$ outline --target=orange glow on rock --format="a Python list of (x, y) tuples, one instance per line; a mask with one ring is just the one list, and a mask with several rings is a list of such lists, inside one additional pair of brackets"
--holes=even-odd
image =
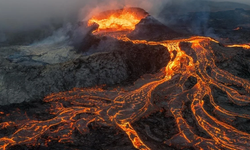
[(131, 31), (135, 29), (136, 24), (138, 24), (139, 23), (141, 19), (145, 18), (148, 14), (144, 12), (141, 12), (141, 10), (131, 9), (133, 8), (126, 8), (124, 9), (111, 12), (104, 12), (104, 13), (93, 17), (88, 21), (88, 25), (90, 26), (95, 23), (99, 25), (99, 29), (98, 27), (97, 31)]
[[(31, 144), (44, 134), (51, 135), (47, 142), (51, 140), (56, 140), (59, 142), (70, 142), (74, 130), (79, 131), (79, 133), (84, 134), (89, 132), (88, 125), (93, 122), (99, 122), (106, 125), (119, 127), (128, 137), (135, 148), (142, 150), (150, 150), (150, 146), (146, 145), (132, 126), (132, 123), (144, 116), (156, 111), (161, 111), (162, 107), (169, 109), (175, 119), (179, 133), (173, 136), (172, 138), (162, 142), (169, 146), (181, 144), (185, 143), (186, 146), (191, 146), (197, 149), (227, 149), (231, 150), (236, 149), (242, 150), (250, 148), (250, 134), (238, 130), (232, 126), (221, 121), (209, 114), (204, 108), (205, 103), (203, 99), (207, 95), (214, 110), (231, 117), (238, 117), (250, 119), (250, 115), (232, 111), (222, 107), (215, 103), (210, 86), (215, 86), (226, 93), (229, 99), (236, 105), (242, 106), (250, 104), (250, 97), (247, 95), (241, 95), (237, 89), (232, 88), (227, 85), (236, 85), (241, 87), (250, 93), (250, 82), (246, 80), (233, 75), (226, 71), (222, 70), (216, 66), (214, 52), (210, 46), (212, 42), (219, 43), (219, 42), (209, 37), (205, 37), (197, 36), (185, 39), (170, 40), (160, 41), (132, 40), (125, 36), (116, 35), (113, 37), (126, 42), (132, 42), (133, 44), (162, 45), (169, 51), (171, 58), (165, 69), (164, 73), (165, 77), (157, 77), (138, 88), (130, 91), (106, 90), (99, 88), (75, 88), (70, 91), (55, 93), (46, 96), (43, 101), (51, 104), (50, 113), (56, 116), (46, 121), (29, 120), (15, 123), (11, 122), (4, 122), (0, 124), (0, 129), (6, 128), (10, 126), (15, 126), (19, 128), (10, 136), (0, 138), (0, 150), (4, 150), (12, 145), (21, 144)], [(146, 14), (140, 15), (126, 9), (116, 12), (109, 12), (105, 15), (97, 16), (90, 19), (89, 24), (95, 23), (99, 24), (98, 32), (103, 30), (108, 31), (114, 31), (133, 30), (135, 26)], [(190, 112), (199, 127), (211, 137), (206, 139), (196, 134), (183, 116), (184, 104), (188, 102), (191, 103)], [(152, 93), (158, 87), (163, 85), (163, 90), (172, 92), (166, 96), (169, 100), (163, 99), (164, 103), (159, 106), (155, 106), (155, 100)], [(195, 77), (198, 82), (190, 89), (186, 90), (183, 83), (191, 76)], [(180, 45), (181, 42), (188, 43), (196, 56), (197, 61), (189, 54), (184, 51)], [(229, 45), (226, 47), (239, 47), (249, 49), (250, 45)], [(65, 108), (62, 102), (68, 102), (73, 106)], [(206, 68), (211, 68), (211, 74), (207, 73)], [(60, 126), (56, 129), (52, 130), (54, 126)], [(182, 77), (177, 79), (178, 75)], [(77, 116), (81, 116), (76, 120)]]
[(250, 44), (234, 44), (232, 45), (227, 45), (227, 47), (237, 47), (246, 49), (250, 49)]
[(236, 31), (241, 29), (241, 27), (236, 27), (238, 28), (232, 29)]

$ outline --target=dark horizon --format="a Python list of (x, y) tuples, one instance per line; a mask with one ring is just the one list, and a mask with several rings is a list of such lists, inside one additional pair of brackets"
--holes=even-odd
[[(161, 10), (165, 4), (172, 3), (172, 0), (159, 0), (155, 1), (151, 0), (147, 0), (142, 2), (138, 0), (134, 1), (130, 0), (119, 0), (105, 1), (95, 0), (87, 1), (75, 0), (71, 1), (61, 0), (48, 0), (42, 1), (22, 0), (18, 1), (12, 0), (4, 0), (0, 2), (0, 33), (4, 31), (16, 31), (33, 29), (45, 24), (46, 25), (49, 21), (54, 20), (59, 20), (67, 22), (73, 18), (80, 20), (86, 17), (94, 11), (100, 11), (103, 9), (119, 8), (127, 5), (130, 6), (140, 7), (144, 9), (154, 16), (158, 15)], [(211, 0), (218, 2), (227, 1), (241, 3), (250, 4), (248, 0), (235, 1), (231, 0)], [(178, 0), (178, 4), (179, 3), (187, 2), (187, 0)]]

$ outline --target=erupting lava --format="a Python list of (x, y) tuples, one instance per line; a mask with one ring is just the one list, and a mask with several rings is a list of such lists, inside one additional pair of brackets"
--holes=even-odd
[[(187, 146), (191, 146), (197, 149), (223, 149), (240, 150), (249, 149), (250, 145), (250, 134), (240, 131), (234, 127), (219, 120), (207, 112), (204, 106), (205, 97), (207, 97), (216, 111), (229, 117), (237, 117), (250, 119), (250, 115), (230, 111), (216, 104), (211, 90), (211, 86), (215, 86), (226, 93), (228, 97), (228, 101), (233, 101), (235, 105), (241, 106), (250, 104), (250, 97), (246, 95), (241, 95), (238, 90), (228, 86), (233, 85), (244, 88), (249, 94), (250, 90), (250, 81), (242, 79), (218, 68), (215, 63), (213, 50), (210, 46), (211, 43), (219, 43), (213, 39), (208, 37), (192, 37), (188, 39), (168, 40), (159, 42), (139, 40), (131, 40), (125, 36), (116, 38), (136, 44), (157, 45), (161, 45), (167, 48), (171, 55), (171, 59), (164, 71), (165, 78), (156, 78), (156, 80), (148, 83), (133, 91), (126, 92), (113, 90), (105, 90), (98, 88), (76, 88), (71, 91), (55, 93), (44, 98), (44, 102), (53, 104), (50, 112), (57, 116), (45, 121), (29, 120), (25, 122), (4, 122), (0, 123), (0, 128), (6, 128), (6, 126), (14, 126), (18, 128), (11, 136), (0, 138), (0, 149), (5, 149), (13, 145), (20, 144), (31, 144), (44, 134), (51, 135), (50, 139), (56, 138), (60, 141), (71, 140), (72, 131), (77, 130), (83, 134), (88, 132), (88, 124), (95, 121), (108, 125), (115, 125), (126, 133), (136, 149), (149, 150), (149, 146), (145, 144), (131, 124), (142, 117), (164, 108), (170, 110), (176, 121), (179, 133), (169, 139), (163, 142), (170, 146), (174, 145), (178, 147), (179, 144)], [(123, 11), (119, 15), (115, 14), (110, 15), (106, 18), (98, 19), (95, 17), (89, 21), (90, 24), (94, 22), (99, 24), (98, 32), (103, 29), (111, 29), (114, 31), (119, 31), (124, 29), (133, 30), (136, 23), (140, 21), (141, 17), (137, 18), (129, 12)], [(183, 116), (184, 103), (190, 102), (190, 108), (198, 126), (211, 137), (208, 138), (202, 137), (196, 134)], [(190, 44), (195, 55), (188, 55), (180, 46), (181, 41)], [(197, 78), (197, 82), (191, 89), (184, 89), (184, 83), (191, 77)], [(155, 98), (152, 93), (156, 88), (160, 88), (161, 94), (166, 98), (160, 99)], [(65, 108), (61, 102), (69, 102), (74, 106)], [(55, 130), (51, 130), (54, 126), (60, 126)], [(78, 115), (85, 116), (81, 118), (77, 118)]]
[(95, 23), (99, 25), (99, 27), (97, 31), (116, 31), (114, 32), (121, 31), (131, 31), (135, 29), (135, 25), (139, 23), (141, 19), (142, 19), (149, 15), (143, 10), (136, 8), (124, 8), (124, 9), (113, 11), (109, 11), (103, 12), (103, 13), (93, 17), (88, 21), (88, 24), (89, 26)]

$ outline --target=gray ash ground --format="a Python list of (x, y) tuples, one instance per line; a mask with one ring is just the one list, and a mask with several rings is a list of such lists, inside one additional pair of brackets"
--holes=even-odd
[[(0, 56), (2, 58), (0, 70), (0, 104), (3, 105), (20, 102), (41, 99), (48, 94), (61, 91), (66, 91), (76, 87), (88, 87), (105, 84), (108, 85), (112, 85), (130, 83), (130, 84), (141, 76), (146, 73), (154, 73), (158, 71), (167, 64), (170, 56), (166, 48), (162, 46), (148, 46), (143, 44), (135, 45), (130, 42), (123, 42), (112, 39), (110, 43), (110, 41), (105, 38), (101, 40), (101, 44), (97, 47), (101, 52), (97, 52), (92, 55), (85, 56), (81, 54), (73, 54), (68, 59), (61, 59), (64, 61), (60, 63), (53, 63), (56, 56), (50, 53), (44, 57), (49, 58), (47, 64), (33, 62), (37, 57), (43, 60), (44, 55), (39, 56), (35, 55), (23, 61), (11, 61), (4, 56)], [(2, 49), (2, 53), (6, 53), (6, 49)], [(9, 50), (8, 53), (15, 52)], [(102, 46), (106, 44), (109, 46)], [(72, 51), (67, 53), (73, 53)], [(66, 48), (62, 50), (67, 50)]]

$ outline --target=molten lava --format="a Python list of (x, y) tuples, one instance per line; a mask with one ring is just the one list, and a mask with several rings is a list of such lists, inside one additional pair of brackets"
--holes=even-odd
[[(164, 74), (164, 78), (159, 77), (135, 90), (129, 91), (104, 90), (100, 88), (76, 88), (70, 91), (55, 93), (44, 98), (44, 102), (51, 103), (51, 114), (56, 116), (48, 120), (41, 121), (33, 120), (28, 120), (25, 122), (4, 122), (0, 123), (0, 128), (5, 128), (9, 126), (15, 126), (17, 129), (14, 133), (8, 136), (0, 138), (0, 149), (4, 150), (12, 145), (21, 144), (31, 144), (44, 134), (49, 135), (50, 140), (55, 139), (60, 142), (71, 141), (72, 133), (76, 130), (83, 134), (88, 132), (88, 125), (92, 122), (99, 122), (111, 126), (117, 126), (127, 134), (135, 148), (142, 150), (150, 150), (149, 146), (145, 144), (131, 124), (142, 117), (164, 108), (169, 109), (176, 121), (179, 133), (174, 136), (170, 139), (165, 140), (163, 143), (169, 146), (185, 145), (187, 147), (191, 146), (197, 149), (227, 149), (232, 150), (236, 149), (241, 150), (249, 149), (250, 145), (250, 134), (240, 131), (232, 126), (221, 121), (210, 114), (204, 108), (204, 97), (208, 97), (211, 104), (216, 112), (220, 112), (226, 116), (250, 119), (250, 115), (244, 114), (219, 106), (215, 101), (211, 90), (211, 86), (215, 86), (226, 93), (228, 97), (228, 101), (233, 101), (235, 105), (240, 106), (250, 104), (250, 97), (246, 95), (241, 95), (237, 89), (230, 87), (230, 85), (234, 85), (244, 88), (249, 94), (250, 90), (250, 82), (233, 75), (217, 67), (215, 63), (215, 58), (213, 49), (208, 45), (219, 42), (209, 37), (192, 37), (187, 39), (169, 40), (156, 42), (152, 41), (138, 40), (131, 40), (127, 37), (121, 36), (116, 39), (131, 42), (135, 44), (157, 45), (161, 45), (167, 48), (171, 55), (171, 60), (165, 68)], [(133, 13), (124, 10), (121, 12), (113, 14), (109, 14), (104, 18), (95, 17), (90, 20), (89, 24), (94, 22), (100, 24), (98, 31), (110, 29), (114, 31), (128, 30), (132, 30), (142, 17), (138, 17)], [(193, 127), (189, 124), (184, 116), (183, 110), (185, 109), (184, 103), (190, 102), (190, 106), (191, 112), (198, 126), (209, 135), (209, 138), (199, 136), (193, 131)], [(193, 56), (187, 54), (180, 46), (181, 41), (190, 44), (198, 60), (194, 60)], [(184, 89), (184, 82), (191, 76), (197, 78), (197, 83), (190, 89)], [(162, 99), (158, 99), (153, 97), (152, 93), (156, 88), (161, 86), (161, 92), (169, 93)], [(69, 102), (72, 106), (67, 108), (63, 106), (63, 102)], [(246, 47), (243, 45), (230, 45), (227, 47)], [(83, 117), (77, 119), (76, 115), (82, 115)], [(207, 68), (211, 68), (210, 73), (207, 72)], [(52, 129), (57, 126), (56, 130)]]
[(236, 27), (238, 28), (232, 29), (236, 31), (241, 29), (241, 27)]
[(121, 31), (131, 31), (135, 29), (135, 25), (139, 23), (141, 19), (142, 19), (149, 15), (148, 14), (142, 10), (138, 8), (125, 8), (123, 9), (114, 11), (110, 11), (104, 12), (101, 14), (93, 17), (88, 21), (88, 25), (90, 26), (95, 23), (99, 25), (99, 27), (97, 31), (116, 31), (114, 32)]
[(250, 49), (250, 44), (234, 44), (232, 45), (227, 45), (227, 47), (237, 47), (246, 49)]

